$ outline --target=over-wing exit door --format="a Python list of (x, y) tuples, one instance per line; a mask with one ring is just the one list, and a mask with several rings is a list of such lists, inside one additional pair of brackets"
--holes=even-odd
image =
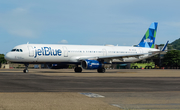
[(107, 56), (107, 52), (106, 49), (103, 49), (103, 56)]

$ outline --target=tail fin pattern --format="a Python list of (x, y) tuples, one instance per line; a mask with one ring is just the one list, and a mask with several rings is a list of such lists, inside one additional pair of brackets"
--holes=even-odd
[(148, 29), (141, 41), (138, 45), (138, 47), (153, 48), (154, 48), (156, 35), (158, 23), (157, 22), (153, 22)]

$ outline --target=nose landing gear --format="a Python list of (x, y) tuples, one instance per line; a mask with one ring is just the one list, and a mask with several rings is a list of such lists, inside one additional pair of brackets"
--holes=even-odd
[(28, 73), (29, 72), (28, 68), (29, 64), (23, 64), (25, 65), (25, 69), (23, 71), (24, 73)]

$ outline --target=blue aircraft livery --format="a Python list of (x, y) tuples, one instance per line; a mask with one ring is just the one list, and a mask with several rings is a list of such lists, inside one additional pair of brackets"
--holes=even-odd
[[(35, 49), (35, 54), (34, 58), (36, 58), (38, 56), (61, 56), (62, 52), (60, 49), (51, 49), (51, 47), (42, 47), (39, 49)], [(34, 48), (36, 48), (35, 46)]]
[(138, 47), (153, 48), (154, 48), (155, 44), (155, 41), (157, 29), (158, 24), (159, 23), (155, 22), (151, 24), (144, 36), (141, 41), (138, 45)]

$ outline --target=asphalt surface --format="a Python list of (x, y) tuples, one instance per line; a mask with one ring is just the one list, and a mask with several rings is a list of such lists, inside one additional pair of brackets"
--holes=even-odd
[[(146, 76), (146, 75), (137, 77), (125, 76), (120, 76), (125, 73), (116, 71), (115, 70), (115, 74), (111, 76), (107, 75), (114, 73), (109, 70), (110, 72), (105, 74), (95, 73), (92, 72), (92, 74), (99, 74), (97, 75), (91, 75), (91, 73), (87, 72), (83, 76), (78, 76), (84, 73), (77, 74), (79, 73), (71, 73), (71, 70), (66, 73), (66, 76), (63, 72), (59, 73), (56, 70), (51, 73), (45, 71), (33, 70), (33, 72), (25, 74), (18, 70), (13, 71), (11, 70), (4, 70), (0, 72), (0, 92), (6, 93), (31, 92), (66, 92), (89, 93), (89, 92), (93, 93), (97, 93), (101, 95), (105, 96), (105, 98), (99, 99), (111, 105), (116, 106), (123, 109), (174, 109), (180, 109), (180, 76), (179, 78), (180, 71), (175, 71), (177, 75), (172, 76), (174, 77), (163, 77), (163, 75), (159, 77)], [(171, 73), (171, 69), (167, 71), (157, 71), (157, 74), (161, 72), (162, 73)], [(131, 70), (130, 69), (129, 73), (127, 69), (127, 74), (133, 74), (134, 71)], [(141, 73), (146, 72), (144, 69)], [(135, 72), (138, 76), (138, 71)]]
[(169, 91), (180, 91), (180, 77), (85, 77), (65, 76), (46, 76), (39, 74), (40, 75), (34, 74), (14, 73), (10, 73), (6, 72), (8, 73), (0, 73), (0, 92), (148, 92)]

